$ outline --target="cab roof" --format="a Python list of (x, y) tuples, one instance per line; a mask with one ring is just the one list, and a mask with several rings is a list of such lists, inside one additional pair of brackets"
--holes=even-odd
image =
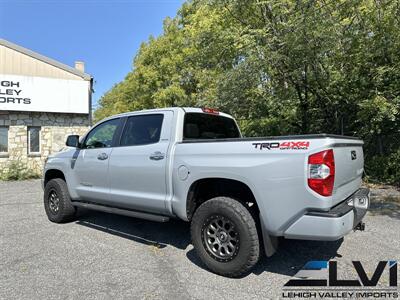
[[(186, 113), (207, 113), (215, 115), (217, 115), (229, 118), (234, 118), (230, 115), (213, 109), (206, 108), (186, 107), (167, 107), (165, 108), (147, 109), (145, 110), (135, 111), (123, 113), (116, 115), (111, 116), (107, 119), (115, 117), (119, 117), (128, 116), (141, 113), (154, 113), (164, 111), (172, 111), (177, 112), (182, 110)], [(212, 112), (207, 112), (207, 110), (211, 111)]]

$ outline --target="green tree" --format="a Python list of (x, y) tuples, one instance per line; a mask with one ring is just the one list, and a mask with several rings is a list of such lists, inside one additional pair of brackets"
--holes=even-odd
[(400, 94), (400, 2), (391, 0), (335, 0), (331, 1), (317, 0), (195, 0), (185, 2), (174, 18), (167, 18), (164, 22), (164, 31), (158, 38), (151, 37), (140, 48), (134, 59), (132, 71), (101, 98), (94, 116), (97, 120), (116, 113), (147, 108), (174, 106), (207, 106), (217, 108), (230, 113), (238, 119), (243, 133), (248, 136), (327, 132), (361, 136), (364, 140), (368, 168), (373, 170), (372, 157), (381, 156), (387, 160), (398, 152), (400, 139), (400, 118), (399, 114)]

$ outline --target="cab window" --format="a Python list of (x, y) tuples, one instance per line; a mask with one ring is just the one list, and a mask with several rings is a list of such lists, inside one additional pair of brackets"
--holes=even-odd
[(186, 113), (185, 115), (183, 136), (184, 140), (197, 139), (221, 139), (238, 138), (240, 137), (240, 133), (236, 124), (234, 120), (230, 118), (218, 115), (207, 114), (203, 113)]
[(125, 127), (122, 136), (120, 146), (131, 146), (158, 143), (160, 139), (161, 132), (163, 119), (163, 114), (153, 114), (149, 115), (144, 115), (132, 116), (127, 119)]
[(86, 138), (84, 143), (83, 148), (89, 149), (96, 148), (104, 148), (111, 147), (114, 136), (119, 124), (120, 120), (118, 119), (111, 119), (113, 120), (106, 121), (102, 123), (96, 127), (90, 132)]

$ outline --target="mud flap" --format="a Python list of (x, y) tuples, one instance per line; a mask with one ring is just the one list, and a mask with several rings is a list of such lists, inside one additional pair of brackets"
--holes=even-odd
[[(261, 224), (262, 230), (263, 242), (265, 253), (267, 257), (271, 257), (277, 250), (279, 243), (278, 238), (274, 236), (269, 235), (263, 224)], [(261, 221), (261, 217), (260, 215), (260, 219)]]

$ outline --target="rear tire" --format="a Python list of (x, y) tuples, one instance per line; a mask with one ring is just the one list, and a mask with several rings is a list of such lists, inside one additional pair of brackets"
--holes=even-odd
[(259, 259), (260, 253), (260, 246), (256, 223), (248, 209), (240, 202), (231, 198), (225, 197), (216, 197), (205, 202), (197, 209), (193, 217), (191, 225), (191, 230), (192, 242), (198, 255), (203, 262), (212, 272), (229, 277), (239, 277), (249, 272)]
[(76, 214), (76, 208), (72, 205), (67, 186), (66, 182), (62, 178), (57, 178), (51, 180), (46, 184), (44, 194), (44, 205), (45, 209), (48, 219), (52, 222), (59, 223), (63, 223), (71, 221), (75, 218)]

